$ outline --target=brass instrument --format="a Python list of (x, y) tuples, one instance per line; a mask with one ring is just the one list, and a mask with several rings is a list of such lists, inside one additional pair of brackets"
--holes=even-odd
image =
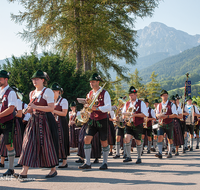
[(125, 121), (127, 126), (131, 127), (132, 125), (133, 119), (132, 114), (136, 111), (135, 107), (129, 107), (127, 111), (127, 113), (130, 113), (130, 115), (125, 117)]
[(118, 126), (120, 128), (124, 128), (126, 127), (122, 125), (123, 121), (122, 113), (121, 110), (123, 107), (123, 106), (126, 102), (124, 99), (120, 98), (119, 97), (118, 102), (119, 102), (117, 108), (115, 112), (115, 117), (118, 117), (118, 120), (113, 122), (113, 123), (115, 127)]
[[(161, 112), (163, 115), (167, 113), (167, 107), (165, 105), (165, 107), (161, 109)], [(158, 124), (163, 125), (163, 119), (160, 120), (162, 121)]]
[(148, 118), (149, 117), (144, 117), (143, 128), (148, 128), (147, 126), (148, 120), (147, 122)]
[(83, 124), (87, 123), (89, 119), (92, 112), (93, 112), (92, 108), (96, 101), (98, 97), (104, 88), (106, 84), (106, 82), (101, 89), (95, 97), (91, 98), (88, 99), (87, 102), (89, 105), (88, 107), (84, 106), (84, 108), (80, 111), (80, 115), (79, 115), (75, 118), (77, 118), (77, 121), (79, 121)]

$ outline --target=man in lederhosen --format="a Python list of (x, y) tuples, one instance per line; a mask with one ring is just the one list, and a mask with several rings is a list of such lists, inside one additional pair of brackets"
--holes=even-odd
[(152, 142), (152, 121), (156, 121), (156, 118), (154, 110), (149, 107), (149, 102), (147, 98), (145, 98), (144, 102), (145, 102), (148, 112), (148, 119), (147, 117), (144, 121), (143, 127), (142, 138), (142, 144), (143, 142), (142, 146), (143, 148), (144, 143), (145, 135), (147, 135), (148, 141), (148, 143), (147, 154), (151, 154), (150, 153)]
[(16, 105), (17, 99), (16, 93), (14, 92), (12, 88), (10, 88), (8, 84), (9, 75), (6, 70), (1, 70), (0, 73), (0, 88), (1, 86), (0, 93), (0, 134), (2, 134), (3, 132), (6, 148), (7, 148), (7, 152), (9, 163), (9, 169), (2, 175), (5, 176), (10, 176), (14, 174), (14, 166), (15, 150), (13, 146), (14, 125), (14, 110)]
[(96, 133), (99, 132), (102, 147), (103, 151), (103, 163), (101, 167), (98, 169), (102, 170), (106, 170), (107, 168), (107, 162), (109, 151), (109, 147), (107, 139), (108, 139), (108, 114), (111, 110), (111, 101), (109, 93), (106, 90), (99, 86), (99, 82), (102, 81), (100, 76), (96, 73), (95, 73), (90, 77), (89, 82), (90, 80), (90, 85), (92, 89), (87, 96), (87, 98), (97, 97), (95, 96), (100, 92), (95, 104), (92, 108), (93, 112), (91, 113), (90, 118), (88, 122), (88, 126), (86, 130), (86, 135), (84, 141), (84, 149), (86, 162), (81, 166), (79, 166), (79, 169), (90, 169), (91, 167), (90, 159), (91, 151), (91, 141)]
[[(141, 162), (141, 155), (143, 147), (142, 146), (141, 142), (143, 129), (143, 125), (144, 117), (146, 117), (148, 116), (148, 112), (146, 106), (144, 102), (138, 99), (137, 98), (137, 91), (132, 85), (129, 90), (129, 96), (130, 100), (125, 104), (122, 110), (122, 114), (124, 114), (126, 118), (124, 119), (127, 121), (125, 129), (126, 130), (125, 139), (125, 145), (127, 156), (123, 162), (128, 162), (132, 161), (130, 153), (131, 151), (131, 139), (134, 137), (136, 141), (138, 157), (136, 164), (140, 164)], [(131, 110), (133, 111), (128, 111)], [(128, 117), (128, 121), (127, 119)]]
[(168, 101), (168, 93), (166, 90), (162, 90), (160, 95), (162, 100), (162, 101), (157, 107), (156, 113), (156, 117), (158, 118), (160, 123), (160, 127), (158, 129), (158, 142), (157, 144), (159, 151), (155, 156), (161, 159), (162, 158), (163, 138), (164, 133), (166, 133), (168, 137), (168, 153), (167, 158), (172, 158), (172, 154), (173, 138), (173, 118), (177, 117), (177, 113), (175, 104), (171, 103), (173, 102)]

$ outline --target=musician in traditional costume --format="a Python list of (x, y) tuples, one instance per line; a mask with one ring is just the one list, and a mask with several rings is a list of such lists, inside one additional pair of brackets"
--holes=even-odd
[(76, 103), (74, 100), (70, 105), (71, 112), (70, 110), (69, 115), (69, 123), (70, 139), (70, 147), (75, 148), (77, 148), (78, 147), (79, 137), (80, 128), (77, 126), (76, 125), (75, 121), (77, 116), (81, 113), (80, 112), (76, 110)]
[(180, 118), (181, 120), (183, 116), (181, 107), (179, 103), (180, 98), (177, 93), (175, 97), (174, 96), (177, 113), (177, 117), (175, 118), (174, 119), (174, 127), (173, 134), (174, 136), (173, 141), (174, 145), (176, 148), (175, 152), (175, 156), (178, 156), (179, 154), (178, 150), (179, 146), (183, 145), (184, 143), (184, 141), (182, 133)]
[(165, 132), (167, 134), (168, 140), (168, 153), (167, 158), (172, 158), (172, 154), (173, 138), (173, 126), (174, 128), (173, 118), (176, 118), (177, 116), (177, 112), (175, 104), (174, 104), (169, 101), (168, 100), (168, 93), (166, 90), (162, 90), (160, 95), (162, 100), (162, 101), (157, 107), (156, 113), (156, 117), (159, 119), (160, 125), (158, 129), (158, 142), (157, 144), (159, 151), (155, 156), (161, 159), (162, 159), (163, 137)]
[[(156, 152), (157, 142), (157, 129), (153, 129), (153, 148), (151, 148), (152, 153), (153, 152)], [(158, 103), (159, 105), (158, 99), (156, 99), (153, 101), (154, 109), (155, 110), (153, 110), (156, 115), (156, 110)], [(155, 121), (152, 122), (155, 124)]]
[[(194, 120), (195, 124), (194, 131), (196, 135), (196, 140), (197, 144), (196, 145), (196, 149), (199, 149), (199, 132), (200, 122), (200, 118), (199, 118), (195, 116), (195, 122)], [(197, 103), (198, 102), (194, 101), (191, 103), (198, 108), (199, 111), (198, 105), (197, 107)]]
[(137, 91), (132, 85), (129, 90), (129, 99), (130, 99), (124, 106), (122, 112), (125, 116), (126, 124), (125, 131), (126, 129), (125, 140), (125, 145), (127, 156), (123, 162), (128, 162), (132, 161), (130, 153), (131, 151), (131, 139), (134, 137), (136, 141), (137, 152), (138, 154), (138, 158), (136, 162), (136, 164), (140, 164), (141, 162), (141, 156), (143, 147), (141, 142), (142, 138), (143, 127), (144, 117), (146, 117), (148, 116), (148, 112), (146, 106), (144, 102), (138, 99), (137, 98)]
[(145, 98), (144, 102), (145, 102), (148, 112), (148, 117), (145, 117), (143, 125), (142, 140), (142, 147), (143, 147), (145, 135), (147, 135), (148, 141), (147, 154), (151, 154), (150, 153), (152, 142), (152, 121), (156, 121), (156, 118), (155, 113), (149, 106), (149, 102), (147, 98)]
[(0, 93), (0, 135), (3, 134), (3, 135), (5, 146), (7, 150), (7, 154), (9, 163), (9, 167), (7, 171), (2, 175), (4, 176), (10, 176), (14, 174), (14, 166), (15, 150), (13, 145), (14, 127), (15, 127), (14, 122), (15, 110), (17, 99), (16, 93), (14, 91), (8, 84), (9, 75), (6, 70), (1, 70), (0, 73), (0, 88), (1, 86)]
[[(200, 117), (200, 114), (197, 107), (194, 105), (192, 105), (192, 99), (191, 97), (187, 97), (187, 107), (189, 115), (187, 115), (185, 119), (186, 123), (185, 136), (184, 135), (185, 139), (188, 131), (190, 134), (190, 151), (193, 151), (193, 139), (194, 131), (195, 121), (195, 117), (198, 117), (196, 118)], [(186, 144), (187, 144), (187, 142), (185, 142)], [(184, 145), (186, 146), (188, 145), (186, 145)]]
[(71, 155), (70, 154), (69, 149), (69, 130), (67, 118), (66, 118), (68, 110), (68, 100), (62, 97), (63, 90), (57, 82), (53, 83), (51, 89), (53, 90), (54, 94), (54, 109), (53, 114), (58, 125), (58, 134), (59, 140), (58, 138), (59, 150), (59, 159), (62, 159), (62, 165), (57, 168), (66, 168), (68, 167), (67, 160), (67, 156)]
[(102, 81), (100, 76), (96, 73), (95, 73), (90, 77), (89, 82), (90, 80), (90, 85), (92, 89), (87, 96), (88, 99), (92, 99), (92, 96), (94, 101), (96, 100), (95, 105), (93, 104), (92, 108), (92, 112), (89, 119), (84, 142), (84, 149), (86, 160), (85, 164), (84, 164), (78, 168), (81, 169), (90, 169), (91, 167), (90, 159), (91, 151), (91, 142), (93, 138), (93, 137), (98, 131), (100, 137), (103, 153), (103, 161), (102, 166), (98, 169), (102, 170), (106, 170), (107, 168), (107, 161), (109, 152), (108, 137), (108, 114), (111, 110), (111, 101), (109, 93), (106, 90), (99, 86), (99, 82)]
[(22, 152), (18, 162), (20, 164), (24, 166), (20, 174), (13, 174), (17, 178), (27, 178), (27, 175), (29, 167), (39, 168), (51, 168), (50, 173), (44, 177), (48, 178), (55, 177), (57, 174), (56, 167), (58, 164), (59, 151), (58, 138), (58, 127), (54, 117), (52, 113), (54, 110), (54, 94), (52, 90), (45, 87), (48, 79), (48, 75), (39, 69), (31, 78), (34, 86), (35, 90), (30, 92), (29, 96), (30, 98), (30, 102), (27, 110), (24, 110), (25, 114), (26, 112), (33, 113), (27, 125), (24, 135), (23, 141)]

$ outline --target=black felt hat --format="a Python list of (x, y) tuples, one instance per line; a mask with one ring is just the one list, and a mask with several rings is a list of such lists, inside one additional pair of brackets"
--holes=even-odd
[(131, 86), (128, 92), (129, 94), (133, 93), (137, 93), (137, 89), (134, 88), (136, 87)]
[(149, 103), (148, 99), (146, 97), (144, 100), (145, 104), (146, 102)]
[(192, 104), (196, 104), (197, 106), (197, 102), (195, 101), (193, 101)]
[(54, 90), (62, 91), (63, 90), (60, 85), (56, 82), (52, 84), (51, 89)]
[(37, 70), (33, 75), (31, 78), (31, 79), (38, 78), (44, 79), (47, 80), (47, 78), (45, 74), (42, 70)]
[(176, 99), (181, 99), (182, 97), (177, 94), (175, 96)]
[(191, 96), (188, 96), (186, 99), (186, 101), (191, 100), (192, 100)]
[(16, 92), (18, 92), (20, 90), (14, 85), (9, 86)]
[(152, 104), (159, 103), (158, 100), (159, 99), (156, 99), (152, 102), (154, 103)]
[(0, 70), (0, 78), (8, 78), (9, 80), (9, 76), (10, 72), (9, 74), (8, 72), (4, 70)]
[(167, 91), (163, 89), (160, 94), (161, 97), (163, 94), (168, 94), (168, 92)]
[(71, 104), (70, 102), (70, 107), (72, 107), (76, 106), (76, 102), (74, 100)]
[(171, 95), (170, 98), (170, 100), (174, 100), (175, 101), (176, 100), (174, 95)]
[(102, 81), (101, 76), (99, 74), (95, 73), (89, 78), (89, 81), (94, 81), (92, 80), (98, 81)]

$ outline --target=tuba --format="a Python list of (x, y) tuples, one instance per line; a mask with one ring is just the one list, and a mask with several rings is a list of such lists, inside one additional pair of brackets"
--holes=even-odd
[(119, 118), (118, 121), (114, 121), (113, 123), (115, 127), (118, 126), (120, 128), (124, 128), (126, 127), (122, 125), (123, 121), (121, 110), (123, 107), (123, 106), (126, 102), (123, 98), (119, 98), (118, 101), (119, 102), (117, 108), (115, 112), (115, 116)]
[(80, 115), (77, 116), (76, 121), (77, 123), (78, 121), (81, 122), (83, 124), (87, 123), (89, 119), (92, 112), (93, 112), (92, 108), (100, 94), (104, 88), (106, 84), (106, 82), (101, 89), (95, 97), (91, 98), (88, 99), (87, 102), (89, 105), (88, 107), (84, 107), (80, 112)]

